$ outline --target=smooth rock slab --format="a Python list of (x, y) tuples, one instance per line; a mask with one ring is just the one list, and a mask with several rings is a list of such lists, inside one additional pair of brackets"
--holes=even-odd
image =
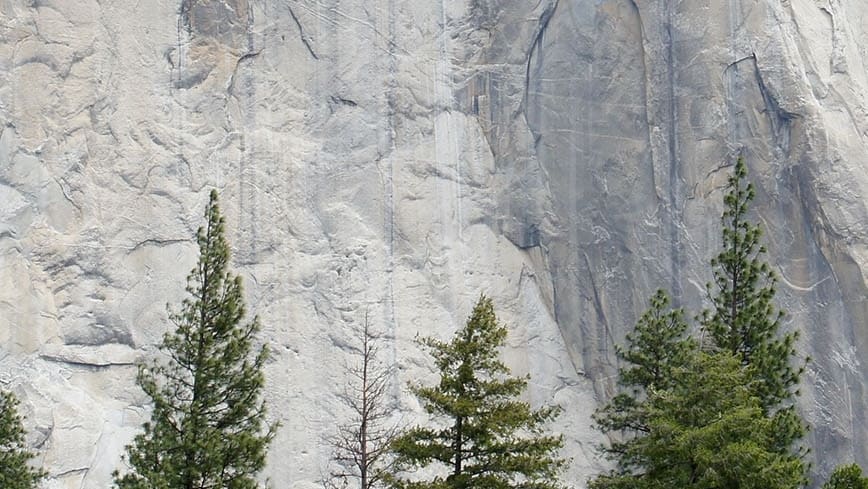
[(588, 417), (614, 391), (615, 351), (657, 287), (668, 288), (685, 307), (700, 308), (719, 240), (722, 189), (735, 155), (745, 154), (758, 194), (755, 217), (765, 226), (770, 261), (780, 276), (779, 301), (789, 314), (785, 327), (803, 331), (800, 350), (811, 357), (799, 405), (810, 423), (816, 474), (824, 478), (838, 462), (868, 463), (865, 384), (866, 244), (868, 94), (868, 9), (862, 0), (663, 1), (573, 0), (518, 1), (302, 0), (287, 2), (190, 0), (111, 3), (54, 0), (26, 3), (0, 1), (0, 380), (21, 397), (33, 443), (50, 474), (48, 487), (105, 488), (125, 446), (148, 415), (147, 400), (134, 384), (135, 361), (157, 355), (153, 347), (168, 328), (167, 310), (184, 298), (184, 276), (196, 261), (195, 235), (210, 188), (219, 189), (237, 270), (244, 278), (249, 309), (263, 319), (263, 339), (275, 353), (266, 373), (270, 416), (283, 422), (264, 474), (277, 486), (318, 487), (330, 453), (324, 440), (344, 414), (337, 400), (355, 332), (366, 313), (385, 338), (384, 360), (398, 367), (393, 388), (396, 420), (422, 420), (418, 404), (403, 388), (407, 381), (436, 381), (432, 366), (413, 338), (432, 334), (445, 339), (461, 326), (480, 292), (491, 295), (511, 335), (504, 354), (516, 373), (531, 373), (531, 403), (557, 402), (567, 409), (554, 428), (568, 436), (564, 455), (574, 459), (564, 481), (577, 487), (607, 466), (593, 447), (603, 441)]

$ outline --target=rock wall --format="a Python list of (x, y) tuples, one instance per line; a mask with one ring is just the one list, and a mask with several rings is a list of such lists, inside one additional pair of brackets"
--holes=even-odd
[(324, 440), (344, 413), (337, 399), (357, 329), (365, 313), (386, 337), (383, 360), (398, 366), (394, 387), (396, 421), (412, 423), (420, 408), (403, 387), (409, 379), (434, 380), (431, 362), (412, 340), (418, 335), (448, 336), (462, 325), (480, 291), (492, 296), (511, 333), (506, 357), (516, 373), (531, 373), (531, 403), (556, 402), (567, 408), (555, 429), (565, 432), (571, 465), (564, 479), (577, 486), (606, 466), (593, 447), (603, 439), (591, 429), (590, 412), (614, 391), (614, 345), (622, 341), (655, 288), (667, 287), (685, 307), (700, 308), (710, 274), (707, 263), (718, 247), (722, 189), (735, 155), (744, 154), (758, 191), (756, 214), (765, 226), (770, 260), (780, 276), (779, 302), (790, 312), (785, 327), (802, 330), (801, 350), (811, 358), (799, 402), (810, 424), (816, 474), (823, 477), (839, 461), (868, 463), (864, 356), (868, 350), (866, 323), (868, 91), (868, 6), (861, 0), (437, 0), (164, 0), (105, 2), (94, 0), (0, 0), (0, 386), (18, 393), (52, 488), (105, 488), (125, 446), (148, 414), (147, 400), (134, 385), (135, 361), (150, 356), (168, 325), (166, 307), (183, 299), (184, 277), (197, 257), (193, 239), (210, 188), (218, 188), (229, 223), (235, 268), (244, 277), (250, 310), (260, 315), (274, 355), (266, 373), (271, 417), (283, 421), (265, 470), (275, 487), (318, 487), (330, 451)]

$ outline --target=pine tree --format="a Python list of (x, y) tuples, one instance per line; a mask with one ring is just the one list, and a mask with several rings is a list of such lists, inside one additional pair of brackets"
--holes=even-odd
[(38, 483), (45, 475), (44, 471), (31, 467), (28, 463), (35, 455), (26, 447), (25, 438), (25, 432), (22, 424), (22, 420), (17, 410), (18, 402), (13, 394), (6, 392), (0, 392), (0, 487), (7, 489), (34, 489)]
[(640, 407), (647, 432), (626, 446), (620, 458), (631, 461), (631, 470), (614, 471), (591, 481), (590, 487), (594, 489), (630, 488), (635, 489), (675, 488), (684, 489), (796, 489), (806, 483), (802, 459), (781, 452), (777, 449), (778, 425), (776, 419), (765, 416), (759, 398), (755, 395), (753, 385), (755, 377), (750, 367), (744, 367), (738, 358), (727, 352), (703, 352), (694, 350), (685, 364), (672, 371), (672, 379), (667, 388), (650, 390)]
[(868, 478), (863, 477), (863, 473), (861, 467), (856, 464), (851, 464), (847, 465), (839, 465), (833, 472), (830, 478), (822, 487), (824, 489), (868, 489)]
[[(670, 299), (663, 290), (658, 290), (651, 299), (649, 308), (638, 321), (633, 332), (627, 335), (627, 348), (617, 347), (618, 358), (625, 364), (619, 371), (619, 385), (624, 389), (604, 407), (593, 414), (596, 425), (603, 433), (610, 434), (613, 440), (610, 446), (601, 448), (616, 464), (615, 470), (601, 480), (623, 479), (629, 478), (637, 471), (641, 471), (645, 460), (637, 454), (635, 447), (650, 432), (648, 394), (659, 390), (671, 388), (676, 380), (675, 371), (684, 367), (696, 351), (697, 345), (687, 334), (687, 326), (682, 309), (669, 309)], [(591, 484), (601, 484), (599, 479)]]
[(753, 186), (745, 182), (747, 174), (744, 161), (739, 159), (725, 195), (723, 221), (724, 250), (711, 262), (716, 292), (708, 285), (714, 309), (699, 316), (713, 343), (700, 350), (692, 339), (683, 338), (687, 328), (680, 311), (662, 312), (668, 304), (660, 291), (632, 334), (628, 335), (629, 349), (618, 354), (628, 366), (620, 370), (620, 384), (626, 389), (594, 416), (599, 428), (615, 440), (605, 451), (616, 463), (616, 469), (589, 482), (592, 489), (680, 487), (711, 489), (747, 488), (792, 489), (806, 483), (804, 451), (794, 443), (804, 435), (805, 426), (791, 402), (801, 370), (790, 367), (797, 334), (778, 335), (783, 314), (773, 306), (775, 275), (759, 257), (766, 251), (759, 243), (761, 229), (746, 218), (749, 203), (754, 197)]
[(751, 367), (742, 365), (738, 358), (726, 351), (703, 352), (688, 335), (682, 309), (669, 310), (669, 298), (659, 290), (651, 300), (650, 309), (641, 316), (633, 333), (627, 335), (628, 348), (618, 350), (620, 359), (626, 364), (619, 370), (619, 382), (624, 390), (594, 416), (598, 428), (614, 440), (602, 450), (617, 464), (611, 472), (591, 479), (588, 486), (594, 489), (651, 489), (673, 487), (684, 489), (730, 489), (760, 487), (768, 489), (794, 489), (804, 482), (804, 465), (801, 459), (781, 449), (782, 433), (786, 433), (789, 411), (785, 411), (778, 417), (765, 416), (755, 392), (756, 376)]
[(267, 447), (275, 432), (277, 425), (265, 426), (265, 405), (260, 399), (264, 382), (263, 367), (268, 355), (265, 346), (252, 356), (253, 338), (261, 328), (257, 317), (244, 325), (245, 307), (243, 302), (241, 279), (228, 271), (229, 248), (224, 236), (224, 220), (219, 211), (216, 191), (212, 191), (205, 215), (206, 225), (196, 233), (200, 254), (197, 265), (188, 276), (187, 289), (190, 297), (183, 301), (179, 311), (169, 314), (176, 328), (164, 336), (160, 349), (167, 354), (169, 361), (140, 367), (137, 383), (154, 402), (150, 421), (127, 449), (128, 472), (122, 475), (115, 471), (115, 485), (120, 489), (252, 489), (258, 487), (255, 477), (264, 466)]
[(701, 319), (704, 330), (708, 332), (715, 346), (736, 356), (756, 376), (751, 383), (766, 416), (773, 420), (778, 428), (775, 442), (779, 453), (802, 458), (808, 451), (797, 443), (804, 435), (807, 429), (794, 404), (795, 388), (805, 367), (795, 368), (791, 364), (797, 355), (795, 348), (798, 332), (780, 333), (780, 322), (786, 314), (774, 306), (776, 277), (769, 265), (761, 259), (767, 250), (759, 242), (762, 235), (761, 227), (747, 219), (747, 213), (755, 195), (754, 186), (747, 181), (747, 169), (743, 158), (739, 158), (728, 182), (728, 190), (724, 197), (723, 230), (723, 249), (711, 262), (715, 286), (707, 286), (714, 308), (703, 312)]
[(803, 370), (792, 368), (791, 363), (796, 354), (794, 346), (799, 334), (795, 332), (780, 334), (780, 322), (784, 315), (783, 311), (777, 310), (773, 303), (776, 279), (769, 265), (761, 259), (766, 250), (760, 243), (762, 232), (760, 226), (749, 221), (746, 216), (755, 194), (753, 185), (747, 181), (747, 169), (743, 158), (738, 158), (734, 172), (728, 179), (728, 190), (724, 198), (725, 211), (722, 216), (723, 232), (723, 249), (712, 261), (714, 287), (708, 285), (708, 294), (713, 303), (713, 309), (704, 311), (701, 320), (703, 327), (710, 335), (716, 346), (737, 355), (744, 364), (753, 366), (758, 376), (756, 387), (764, 409), (772, 410), (792, 400), (794, 388)]
[[(506, 488), (551, 489), (561, 487), (555, 478), (565, 462), (554, 456), (563, 443), (562, 436), (543, 435), (543, 424), (554, 418), (560, 409), (548, 406), (534, 411), (528, 403), (515, 399), (527, 387), (527, 378), (509, 377), (509, 370), (498, 358), (498, 349), (503, 346), (508, 331), (497, 322), (491, 299), (481, 296), (464, 328), (448, 343), (428, 338), (422, 343), (428, 347), (440, 372), (440, 383), (434, 387), (416, 386), (413, 391), (436, 421), (448, 424), (445, 428), (415, 427), (405, 432), (392, 443), (397, 468), (404, 474), (390, 475), (389, 481), (394, 488), (430, 489)], [(439, 473), (426, 480), (406, 473), (421, 467), (434, 467)]]
[(688, 355), (696, 346), (694, 341), (686, 335), (688, 326), (682, 309), (670, 309), (670, 300), (665, 291), (659, 289), (651, 299), (649, 308), (638, 321), (634, 331), (625, 337), (629, 346), (626, 350), (619, 347), (617, 351), (619, 358), (631, 366), (619, 371), (619, 381), (622, 385), (631, 387), (633, 391), (665, 388), (672, 384), (672, 372), (683, 365)]

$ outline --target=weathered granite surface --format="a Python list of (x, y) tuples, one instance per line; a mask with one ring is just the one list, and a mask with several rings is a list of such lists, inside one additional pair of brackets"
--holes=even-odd
[(220, 189), (237, 270), (244, 276), (250, 309), (261, 316), (274, 357), (267, 370), (270, 416), (283, 422), (266, 473), (276, 487), (317, 487), (330, 450), (323, 441), (343, 413), (337, 401), (355, 330), (366, 313), (388, 338), (384, 354), (399, 368), (395, 384), (396, 419), (413, 422), (419, 407), (402, 387), (410, 379), (434, 379), (431, 363), (413, 341), (417, 334), (447, 336), (462, 324), (480, 291), (492, 296), (512, 333), (506, 355), (515, 372), (532, 374), (529, 401), (561, 403), (567, 410), (555, 428), (564, 431), (572, 464), (564, 478), (577, 487), (606, 465), (593, 450), (602, 437), (591, 429), (590, 412), (613, 391), (614, 351), (656, 287), (669, 288), (686, 307), (699, 307), (718, 241), (722, 186), (735, 155), (744, 153), (759, 191), (756, 214), (766, 226), (770, 259), (780, 276), (780, 304), (790, 312), (786, 326), (802, 330), (801, 350), (811, 357), (801, 399), (819, 476), (844, 460), (868, 463), (868, 396), (866, 279), (868, 268), (868, 42), (868, 5), (862, 0), (194, 0), (103, 1), (91, 0), (0, 0), (0, 386), (18, 393), (52, 488), (106, 488), (124, 446), (147, 416), (147, 400), (133, 384), (136, 360), (155, 354), (153, 347), (168, 326), (165, 305), (182, 299), (185, 276), (197, 257), (192, 238), (211, 187)]

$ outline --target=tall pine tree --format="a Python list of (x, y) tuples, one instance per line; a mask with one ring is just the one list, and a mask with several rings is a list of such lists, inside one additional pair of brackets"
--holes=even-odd
[(747, 180), (747, 169), (744, 159), (739, 157), (733, 173), (729, 178), (722, 218), (723, 249), (711, 262), (714, 280), (708, 289), (713, 305), (713, 309), (704, 311), (701, 317), (702, 327), (708, 332), (716, 347), (733, 355), (754, 374), (751, 384), (765, 415), (774, 421), (777, 427), (775, 443), (779, 453), (802, 458), (807, 450), (798, 443), (808, 429), (793, 405), (797, 385), (804, 367), (797, 368), (792, 365), (797, 356), (795, 346), (798, 336), (797, 332), (782, 333), (780, 326), (785, 314), (774, 306), (776, 278), (768, 263), (761, 259), (767, 249), (760, 244), (762, 229), (747, 218), (749, 207), (755, 196), (754, 185)]
[(240, 278), (228, 272), (229, 248), (224, 236), (224, 220), (219, 211), (216, 191), (212, 191), (205, 215), (206, 224), (196, 232), (200, 253), (198, 263), (187, 278), (187, 290), (191, 297), (184, 300), (179, 311), (169, 315), (176, 328), (165, 335), (159, 348), (169, 357), (167, 362), (153, 362), (149, 367), (141, 366), (137, 383), (154, 402), (150, 421), (127, 449), (128, 473), (115, 473), (115, 485), (120, 489), (251, 489), (258, 487), (255, 477), (264, 466), (267, 448), (277, 425), (265, 426), (265, 406), (261, 399), (264, 378), (262, 369), (268, 355), (265, 346), (253, 353), (253, 339), (261, 327), (257, 318), (242, 324), (245, 312)]
[(25, 433), (20, 416), (17, 409), (18, 401), (10, 392), (0, 392), (0, 487), (7, 489), (34, 489), (45, 474), (42, 470), (31, 467), (27, 462), (35, 456), (27, 447), (25, 441)]
[(709, 296), (713, 303), (713, 308), (703, 312), (701, 322), (716, 346), (739, 357), (744, 364), (753, 366), (758, 377), (757, 394), (766, 410), (775, 410), (782, 404), (791, 401), (802, 370), (791, 366), (796, 353), (794, 346), (799, 334), (795, 332), (780, 334), (780, 323), (785, 314), (774, 306), (776, 277), (768, 264), (761, 259), (766, 250), (760, 243), (762, 232), (761, 227), (747, 219), (747, 213), (755, 195), (754, 186), (747, 181), (747, 169), (743, 158), (738, 158), (733, 175), (729, 177), (722, 218), (723, 249), (711, 262), (714, 281), (708, 287)]
[(650, 392), (671, 388), (676, 380), (675, 372), (684, 367), (696, 351), (696, 344), (687, 334), (687, 326), (682, 309), (670, 309), (670, 299), (663, 290), (658, 290), (651, 299), (649, 308), (638, 321), (633, 332), (627, 335), (627, 348), (617, 347), (617, 353), (624, 366), (619, 369), (619, 384), (622, 389), (608, 404), (593, 415), (598, 428), (612, 438), (610, 445), (602, 448), (609, 458), (616, 462), (616, 467), (609, 475), (597, 478), (591, 482), (593, 487), (613, 487), (614, 481), (620, 482), (638, 480), (636, 474), (642, 472), (647, 458), (636, 448), (642, 446), (642, 440), (651, 433), (648, 399)]
[(674, 487), (682, 489), (733, 489), (762, 487), (766, 489), (797, 489), (804, 481), (804, 462), (785, 449), (788, 418), (784, 415), (766, 416), (755, 392), (757, 377), (752, 367), (743, 365), (738, 357), (727, 351), (700, 351), (695, 341), (686, 335), (687, 326), (681, 310), (670, 310), (666, 294), (659, 290), (652, 299), (650, 308), (639, 320), (633, 333), (627, 335), (628, 347), (617, 351), (625, 365), (619, 370), (619, 381), (624, 390), (594, 416), (597, 426), (613, 440), (603, 451), (617, 464), (611, 472), (593, 478), (588, 485), (593, 489), (652, 489)]
[(687, 328), (679, 311), (665, 311), (666, 299), (660, 291), (628, 340), (628, 350), (618, 350), (626, 366), (620, 370), (620, 382), (624, 390), (594, 416), (599, 428), (614, 440), (605, 450), (616, 463), (616, 469), (589, 482), (593, 489), (678, 487), (683, 488), (768, 488), (793, 489), (805, 483), (804, 451), (795, 444), (804, 434), (805, 428), (792, 403), (801, 370), (792, 368), (796, 335), (778, 332), (783, 314), (773, 306), (775, 275), (760, 258), (765, 250), (759, 243), (761, 228), (747, 219), (748, 205), (754, 197), (753, 186), (746, 182), (747, 173), (744, 161), (739, 158), (724, 200), (723, 229), (723, 251), (711, 262), (716, 289), (709, 284), (709, 294), (715, 307), (699, 317), (712, 342), (700, 351), (694, 341), (683, 337)]
[[(392, 444), (399, 474), (389, 476), (388, 480), (394, 488), (431, 489), (506, 489), (510, 488), (549, 489), (560, 487), (556, 477), (564, 462), (555, 455), (563, 443), (562, 437), (543, 434), (543, 425), (559, 412), (558, 408), (548, 406), (534, 411), (528, 403), (516, 399), (527, 387), (527, 378), (509, 377), (509, 370), (498, 358), (498, 350), (505, 342), (507, 330), (497, 322), (491, 300), (483, 296), (479, 300), (465, 326), (447, 343), (428, 338), (424, 341), (434, 358), (441, 377), (439, 384), (431, 387), (418, 386), (412, 389), (429, 413), (445, 424), (444, 428), (416, 427), (403, 433)], [(415, 477), (408, 473), (421, 467), (437, 468), (436, 474), (427, 479)]]

